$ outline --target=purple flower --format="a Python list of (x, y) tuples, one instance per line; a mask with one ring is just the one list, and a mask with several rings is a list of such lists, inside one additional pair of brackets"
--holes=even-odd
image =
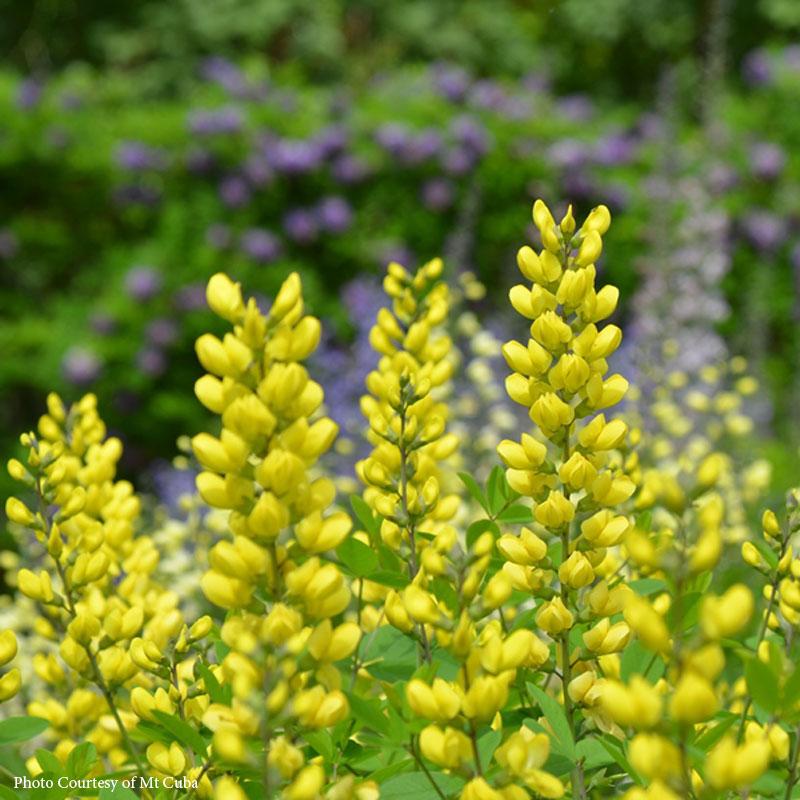
[(204, 148), (193, 148), (186, 156), (185, 163), (189, 172), (196, 175), (204, 175), (209, 173), (215, 165), (216, 160), (214, 154), (210, 151)]
[(503, 106), (506, 100), (506, 94), (503, 88), (498, 84), (491, 80), (485, 79), (476, 82), (471, 89), (469, 95), (469, 99), (470, 103), (479, 108), (491, 110), (500, 110)]
[(332, 233), (341, 233), (348, 229), (352, 223), (353, 213), (349, 203), (343, 197), (337, 196), (330, 196), (322, 199), (317, 207), (317, 216), (321, 227), (325, 230)]
[(462, 67), (440, 64), (434, 66), (433, 75), (433, 85), (437, 92), (451, 102), (456, 103), (463, 101), (470, 86), (470, 76)]
[(463, 146), (474, 154), (479, 156), (484, 154), (488, 151), (490, 144), (489, 134), (481, 122), (475, 118), (467, 115), (463, 115), (452, 121), (450, 128), (452, 134), (456, 142)]
[(224, 249), (230, 246), (231, 242), (231, 232), (229, 227), (221, 223), (213, 223), (206, 231), (206, 242), (212, 247), (216, 249)]
[(346, 130), (342, 125), (334, 125), (325, 126), (315, 137), (316, 144), (323, 158), (328, 159), (339, 154), (345, 149), (348, 139), (348, 135)]
[(260, 263), (269, 263), (277, 259), (281, 251), (281, 246), (280, 241), (276, 235), (267, 230), (259, 228), (253, 228), (244, 232), (240, 239), (240, 247), (243, 252), (254, 260)]
[(147, 301), (159, 293), (163, 284), (163, 280), (161, 275), (157, 270), (152, 267), (146, 266), (138, 266), (129, 270), (125, 277), (125, 287), (128, 293), (132, 298), (141, 302)]
[(174, 305), (179, 311), (188, 312), (206, 308), (206, 289), (204, 284), (200, 283), (192, 283), (185, 285), (178, 289), (173, 298)]
[(39, 79), (29, 77), (22, 80), (19, 85), (17, 90), (16, 101), (17, 107), (23, 110), (31, 110), (40, 104), (43, 93), (44, 85)]
[(611, 134), (600, 139), (596, 144), (594, 148), (594, 160), (599, 164), (607, 166), (613, 166), (627, 164), (632, 160), (634, 153), (634, 144), (632, 140), (629, 136), (622, 134)]
[(210, 110), (197, 110), (190, 114), (188, 123), (190, 132), (200, 136), (209, 136), (239, 133), (242, 129), (244, 124), (244, 118), (240, 109), (232, 105)]
[(736, 186), (739, 181), (739, 177), (736, 171), (732, 167), (719, 163), (712, 166), (708, 174), (708, 180), (711, 191), (716, 194), (721, 194), (729, 191)]
[(383, 303), (383, 293), (380, 284), (373, 279), (365, 278), (357, 278), (344, 286), (341, 293), (342, 301), (349, 314), (349, 318), (356, 327), (362, 330), (368, 330), (371, 326), (379, 309)]
[(19, 249), (18, 239), (12, 231), (8, 229), (0, 229), (0, 259), (5, 260), (10, 260), (16, 255)]
[(433, 178), (423, 184), (421, 192), (422, 200), (425, 206), (433, 211), (440, 212), (446, 210), (452, 205), (454, 197), (454, 191), (452, 183), (448, 180), (444, 178)]
[(415, 258), (413, 253), (407, 246), (400, 244), (388, 246), (383, 250), (379, 259), (380, 266), (385, 267), (392, 262), (396, 262), (408, 268), (412, 268), (415, 263)]
[(800, 44), (793, 44), (785, 47), (783, 53), (783, 59), (786, 66), (792, 70), (800, 70)]
[(178, 334), (178, 328), (175, 322), (171, 319), (162, 317), (153, 320), (147, 325), (145, 333), (146, 337), (151, 344), (160, 348), (166, 348), (173, 344), (177, 338)]
[(65, 379), (72, 384), (78, 386), (84, 386), (92, 383), (99, 377), (102, 367), (99, 357), (91, 350), (85, 347), (73, 346), (67, 350), (62, 360), (61, 367)]
[(293, 209), (286, 213), (283, 218), (283, 228), (289, 238), (299, 244), (310, 244), (317, 238), (319, 226), (313, 211), (306, 209)]
[(274, 179), (274, 172), (268, 160), (264, 155), (257, 153), (252, 153), (245, 161), (243, 167), (244, 174), (251, 185), (260, 188), (271, 184)]
[(782, 172), (786, 163), (786, 155), (784, 151), (779, 145), (769, 142), (759, 142), (750, 149), (750, 163), (753, 175), (760, 180), (767, 181), (775, 180)]
[(300, 139), (281, 139), (274, 143), (266, 149), (266, 155), (274, 169), (284, 174), (302, 174), (310, 172), (319, 167), (323, 159), (323, 153), (318, 144), (312, 141)]
[(216, 56), (205, 60), (201, 66), (201, 75), (205, 80), (218, 84), (230, 94), (239, 97), (247, 96), (248, 86), (244, 75), (237, 65), (222, 57)]
[(224, 178), (220, 183), (218, 189), (220, 198), (224, 204), (230, 208), (240, 208), (248, 203), (251, 197), (251, 193), (250, 188), (247, 182), (242, 176), (236, 175), (231, 175)]
[(752, 87), (762, 86), (771, 82), (773, 75), (772, 65), (766, 52), (761, 49), (757, 49), (750, 52), (743, 60), (741, 69), (743, 78), (746, 83)]
[(167, 365), (167, 360), (164, 353), (157, 349), (147, 347), (139, 351), (136, 357), (136, 366), (142, 373), (150, 377), (158, 377), (165, 372)]
[(442, 139), (440, 134), (436, 130), (428, 129), (409, 137), (401, 153), (399, 154), (402, 161), (407, 164), (419, 164), (435, 156), (441, 150), (442, 144)]
[(335, 160), (330, 168), (335, 181), (348, 185), (357, 183), (365, 179), (370, 173), (369, 165), (364, 161), (355, 156), (349, 155), (342, 155)]
[(391, 122), (382, 125), (375, 131), (375, 139), (378, 145), (391, 154), (398, 157), (404, 154), (410, 139), (410, 134), (406, 127), (399, 123)]
[(458, 146), (447, 150), (443, 155), (441, 159), (441, 165), (444, 171), (451, 175), (463, 175), (468, 173), (474, 168), (476, 161), (476, 156), (468, 149), (462, 146)]
[(149, 146), (141, 142), (128, 141), (122, 143), (116, 148), (115, 157), (116, 163), (123, 169), (131, 171), (161, 170), (165, 168), (167, 163), (166, 155), (163, 150)]
[(786, 234), (786, 226), (785, 221), (776, 215), (766, 210), (755, 210), (748, 214), (742, 222), (744, 235), (755, 248), (766, 253), (772, 253), (784, 242)]
[(575, 122), (584, 122), (589, 120), (594, 114), (594, 106), (590, 98), (581, 94), (576, 94), (563, 97), (557, 102), (557, 108), (561, 115), (568, 120)]
[(565, 138), (555, 142), (547, 149), (547, 159), (559, 168), (573, 170), (578, 169), (586, 163), (589, 157), (589, 148), (587, 144), (579, 140), (572, 138)]
[(91, 329), (99, 335), (104, 336), (111, 335), (117, 328), (117, 323), (114, 317), (104, 312), (98, 312), (91, 315), (89, 320)]

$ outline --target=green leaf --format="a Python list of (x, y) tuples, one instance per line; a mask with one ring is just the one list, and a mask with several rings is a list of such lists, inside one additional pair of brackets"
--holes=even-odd
[(528, 688), (533, 694), (552, 730), (552, 735), (554, 739), (554, 748), (573, 763), (577, 760), (577, 755), (573, 736), (563, 708), (559, 703), (535, 684), (529, 683)]
[(387, 625), (380, 627), (367, 636), (363, 637), (359, 645), (360, 660), (371, 675), (379, 680), (391, 682), (410, 679), (417, 667), (417, 646), (413, 639), (393, 627)]
[(752, 658), (747, 664), (745, 670), (745, 675), (748, 691), (754, 703), (767, 713), (772, 713), (777, 709), (780, 698), (777, 676), (773, 674), (768, 665), (756, 658)]
[[(434, 789), (428, 776), (422, 772), (409, 772), (391, 778), (382, 785), (380, 794), (381, 800), (441, 800), (441, 795)], [(442, 793), (446, 796), (453, 794), (463, 785), (463, 781), (455, 777), (446, 775), (440, 772), (430, 772), (431, 777)]]
[(727, 712), (717, 714), (714, 718), (716, 724), (705, 729), (703, 734), (694, 741), (694, 746), (703, 752), (707, 752), (719, 741), (738, 719), (738, 715)]
[(174, 739), (190, 748), (198, 755), (205, 757), (208, 745), (201, 735), (192, 727), (187, 723), (176, 716), (159, 711), (153, 709), (152, 713), (158, 722), (170, 733)]
[(616, 762), (608, 751), (595, 738), (581, 740), (577, 743), (576, 750), (578, 757), (584, 760), (584, 769), (591, 770)]
[(481, 764), (486, 766), (490, 763), (492, 755), (502, 740), (502, 732), (498, 731), (490, 730), (478, 739), (478, 751), (480, 756)]
[(352, 536), (344, 540), (336, 551), (339, 558), (357, 577), (365, 577), (376, 571), (378, 566), (378, 558), (375, 552), (367, 545)]
[(41, 718), (30, 716), (19, 716), (9, 718), (0, 722), (0, 745), (12, 744), (27, 741), (41, 734), (47, 729), (49, 725), (48, 721)]
[(491, 514), (490, 508), (487, 500), (483, 492), (473, 477), (467, 473), (461, 471), (458, 475), (470, 494), (481, 506), (488, 514)]
[(398, 589), (404, 588), (409, 584), (410, 580), (404, 573), (394, 572), (386, 570), (379, 570), (369, 575), (369, 580), (376, 583)]
[(787, 708), (793, 706), (800, 697), (800, 667), (798, 665), (787, 680), (783, 688), (781, 706)]
[(662, 591), (667, 587), (663, 580), (651, 578), (645, 578), (631, 581), (629, 585), (635, 592), (641, 596), (648, 596)]
[(27, 793), (21, 794), (11, 790), (10, 788), (4, 786), (0, 786), (0, 797), (4, 800), (20, 800), (21, 797), (27, 797)]
[(414, 766), (414, 759), (405, 759), (380, 768), (371, 773), (368, 778), (381, 785), (390, 778)]
[(638, 640), (634, 640), (625, 647), (621, 659), (621, 677), (626, 682), (632, 675), (637, 674), (647, 677), (651, 683), (655, 683), (664, 673), (665, 665), (661, 658), (653, 658), (653, 653), (643, 646)]
[(487, 488), (486, 495), (491, 515), (496, 516), (506, 503), (508, 496), (508, 486), (505, 477), (504, 471), (499, 465), (492, 468), (487, 484)]
[(389, 722), (382, 712), (380, 706), (380, 702), (376, 700), (366, 700), (352, 693), (348, 693), (347, 695), (350, 706), (353, 713), (357, 719), (378, 733), (389, 734)]
[(635, 781), (639, 782), (640, 778), (629, 762), (625, 754), (622, 744), (615, 738), (607, 734), (597, 738), (599, 743), (609, 754), (614, 761), (620, 766), (623, 771), (632, 777)]
[(91, 769), (97, 759), (97, 754), (94, 745), (90, 742), (84, 742), (73, 749), (69, 755), (65, 767), (67, 775), (71, 777), (80, 778), (84, 777)]
[(42, 749), (37, 749), (35, 753), (36, 758), (42, 770), (43, 771), (52, 773), (56, 775), (62, 775), (64, 770), (63, 766), (57, 757), (49, 751)]
[(532, 522), (532, 511), (529, 506), (522, 504), (513, 504), (508, 507), (497, 516), (498, 521), (508, 524), (525, 524)]
[(380, 522), (376, 517), (367, 503), (359, 495), (350, 495), (350, 503), (355, 515), (368, 534), (373, 538), (379, 534)]
[(198, 661), (195, 666), (195, 672), (202, 678), (205, 689), (213, 703), (220, 703), (226, 705), (230, 703), (232, 695), (232, 688), (230, 685), (222, 686), (207, 665)]
[(335, 750), (333, 741), (330, 734), (327, 730), (309, 730), (302, 735), (305, 740), (317, 753), (323, 756), (326, 762), (332, 762), (335, 755)]

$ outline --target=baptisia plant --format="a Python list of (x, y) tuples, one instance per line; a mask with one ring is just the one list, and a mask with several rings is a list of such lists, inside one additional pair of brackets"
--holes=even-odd
[[(369, 339), (377, 355), (361, 404), (369, 453), (355, 468), (364, 490), (349, 500), (353, 515), (339, 505), (325, 457), (339, 433), (326, 414), (323, 389), (303, 366), (320, 339), (320, 321), (305, 313), (300, 276), (292, 274), (265, 311), (223, 273), (210, 278), (206, 297), (221, 329), (199, 337), (195, 350), (205, 371), (194, 390), (214, 422), (190, 441), (200, 473), (187, 532), (203, 507), (213, 544), (185, 555), (205, 568), (196, 590), (174, 591), (133, 485), (116, 477), (122, 444), (107, 434), (91, 394), (69, 407), (53, 394), (35, 432), (21, 437), (25, 456), (8, 464), (22, 491), (5, 505), (24, 563), (16, 576), (18, 623), (0, 634), (0, 741), (20, 749), (0, 748), (0, 765), (44, 778), (129, 780), (129, 793), (158, 800), (281, 798), (285, 800), (372, 800), (413, 796), (419, 800), (527, 800), (535, 797), (726, 800), (794, 796), (798, 778), (800, 571), (790, 542), (799, 525), (794, 495), (783, 527), (771, 510), (762, 516), (763, 536), (744, 542), (729, 574), (729, 530), (725, 440), (712, 438), (689, 457), (640, 463), (632, 442), (649, 435), (647, 425), (631, 434), (617, 407), (629, 386), (607, 363), (621, 342), (615, 287), (595, 285), (610, 212), (600, 205), (579, 226), (570, 208), (558, 222), (540, 200), (532, 209), (542, 248), (521, 247), (517, 262), (524, 281), (510, 290), (511, 305), (526, 320), (522, 339), (504, 344), (508, 394), (530, 417), (525, 431), (502, 442), (485, 486), (458, 470), (460, 442), (452, 427), (453, 377), (459, 356), (448, 332), (451, 298), (438, 258), (413, 271), (393, 262), (385, 278), (386, 307), (379, 310)], [(25, 786), (0, 795), (38, 800), (46, 789)]]

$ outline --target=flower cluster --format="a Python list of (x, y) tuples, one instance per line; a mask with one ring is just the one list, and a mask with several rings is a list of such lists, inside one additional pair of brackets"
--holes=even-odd
[[(306, 763), (301, 733), (331, 728), (348, 716), (349, 703), (341, 688), (341, 674), (334, 664), (351, 656), (362, 634), (357, 624), (337, 619), (350, 605), (351, 593), (347, 580), (329, 554), (347, 539), (352, 523), (345, 512), (328, 512), (336, 494), (331, 479), (313, 474), (316, 460), (333, 444), (338, 426), (319, 412), (325, 395), (302, 365), (320, 341), (320, 322), (304, 313), (300, 276), (293, 274), (285, 282), (265, 316), (252, 298), (245, 304), (239, 286), (220, 273), (208, 282), (207, 299), (213, 311), (233, 327), (222, 339), (206, 333), (197, 340), (197, 356), (207, 372), (194, 387), (201, 402), (222, 420), (220, 435), (201, 433), (192, 439), (193, 450), (204, 471), (197, 476), (198, 492), (209, 506), (229, 510), (228, 534), (210, 549), (208, 570), (202, 579), (202, 591), (213, 604), (229, 612), (219, 632), (225, 651), (218, 669), (219, 682), (230, 690), (225, 702), (215, 701), (213, 719), (203, 718), (214, 734), (213, 749), (218, 759), (260, 769), (259, 791), (266, 796), (284, 786), (287, 799), (315, 798), (327, 780), (325, 771), (318, 763)], [(245, 797), (244, 791), (222, 778), (225, 798)], [(248, 742), (260, 741), (260, 756), (256, 757)]]
[[(598, 205), (579, 226), (569, 206), (560, 220), (539, 200), (532, 209), (542, 248), (521, 247), (516, 262), (526, 281), (510, 289), (511, 306), (526, 320), (527, 336), (503, 344), (509, 397), (529, 416), (528, 430), (500, 442), (485, 485), (462, 471), (454, 374), (459, 364), (448, 328), (453, 302), (440, 259), (411, 270), (391, 262), (384, 280), (385, 302), (368, 336), (377, 358), (361, 401), (368, 452), (354, 468), (363, 490), (350, 498), (353, 515), (340, 508), (324, 456), (335, 444), (339, 426), (326, 415), (324, 391), (304, 365), (320, 343), (321, 323), (306, 313), (300, 277), (290, 274), (267, 309), (221, 272), (210, 278), (205, 294), (221, 330), (198, 337), (195, 350), (204, 371), (194, 392), (216, 422), (184, 443), (200, 469), (180, 532), (158, 512), (150, 519), (130, 483), (116, 478), (122, 443), (108, 435), (91, 394), (69, 407), (52, 394), (36, 431), (20, 438), (26, 454), (7, 465), (22, 491), (5, 504), (25, 564), (16, 575), (19, 621), (0, 634), (0, 701), (29, 715), (0, 720), (0, 741), (18, 744), (42, 734), (38, 750), (20, 749), (30, 776), (148, 778), (130, 787), (151, 800), (161, 797), (153, 777), (180, 799), (368, 800), (417, 794), (451, 800), (618, 797), (655, 800), (791, 797), (800, 779), (800, 671), (795, 667), (800, 619), (800, 565), (791, 544), (800, 527), (799, 494), (790, 494), (785, 524), (769, 509), (761, 518), (761, 537), (748, 537), (742, 476), (730, 465), (724, 433), (746, 427), (740, 399), (756, 389), (735, 361), (736, 392), (722, 390), (720, 372), (700, 371), (709, 391), (697, 393), (675, 372), (655, 399), (656, 431), (618, 410), (629, 384), (608, 365), (623, 336), (613, 322), (619, 291), (595, 282), (611, 213)], [(187, 557), (194, 563), (183, 578), (176, 572)], [(28, 658), (34, 675), (22, 680)]]

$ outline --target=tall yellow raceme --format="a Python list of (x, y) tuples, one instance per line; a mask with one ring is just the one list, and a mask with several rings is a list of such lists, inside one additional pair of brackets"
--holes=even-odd
[[(448, 524), (458, 509), (459, 497), (454, 494), (444, 495), (447, 484), (440, 466), (457, 449), (458, 439), (446, 430), (449, 411), (440, 394), (452, 374), (451, 341), (442, 329), (449, 311), (449, 289), (441, 279), (443, 264), (439, 258), (424, 265), (413, 275), (397, 263), (390, 264), (383, 284), (392, 306), (380, 309), (369, 339), (379, 358), (377, 368), (365, 379), (369, 393), (362, 397), (361, 408), (368, 422), (367, 438), (372, 447), (369, 456), (355, 466), (358, 476), (365, 485), (364, 500), (381, 518), (380, 539), (407, 564), (408, 576), (413, 580), (425, 564), (437, 572), (442, 562), (442, 552), (452, 545), (454, 530)], [(404, 629), (411, 626), (399, 595), (367, 580), (357, 589), (361, 602), (385, 600), (385, 618)], [(367, 606), (363, 609), (365, 625), (372, 628), (379, 617)], [(417, 627), (423, 649), (430, 656), (425, 625)]]
[[(719, 453), (710, 453), (697, 464), (690, 459), (682, 461), (682, 469), (661, 475), (658, 493), (645, 483), (640, 505), (649, 506), (649, 530), (639, 527), (630, 529), (624, 546), (633, 568), (662, 587), (651, 597), (635, 596), (625, 606), (624, 617), (642, 644), (652, 655), (642, 673), (627, 680), (607, 679), (601, 687), (601, 707), (623, 729), (634, 729), (626, 747), (631, 763), (646, 782), (646, 788), (629, 790), (625, 798), (656, 797), (673, 798), (700, 797), (709, 792), (725, 790), (746, 791), (769, 766), (772, 753), (766, 736), (751, 735), (748, 741), (737, 741), (735, 733), (714, 738), (715, 745), (704, 749), (693, 744), (715, 729), (720, 711), (737, 711), (737, 687), (727, 684), (726, 666), (731, 664), (732, 639), (744, 631), (753, 614), (754, 602), (751, 591), (743, 584), (734, 584), (720, 594), (707, 592), (711, 572), (716, 566), (722, 553), (725, 506), (717, 485), (726, 468)], [(661, 504), (653, 506), (657, 494)]]
[[(544, 245), (540, 253), (527, 246), (520, 249), (516, 263), (529, 284), (512, 287), (509, 298), (516, 311), (530, 321), (530, 339), (505, 343), (503, 353), (513, 372), (505, 383), (510, 398), (528, 408), (535, 429), (517, 441), (505, 440), (497, 447), (511, 488), (534, 501), (533, 524), (518, 535), (504, 534), (496, 544), (506, 562), (503, 568), (516, 589), (542, 599), (536, 615), (536, 625), (556, 642), (564, 705), (569, 726), (578, 739), (595, 715), (598, 696), (594, 683), (627, 643), (631, 631), (619, 617), (627, 596), (608, 551), (621, 543), (629, 527), (628, 517), (618, 509), (636, 490), (616, 451), (624, 445), (628, 426), (605, 411), (621, 401), (629, 385), (620, 374), (609, 375), (607, 359), (621, 343), (621, 330), (614, 324), (599, 325), (616, 309), (618, 292), (614, 286), (595, 289), (596, 261), (602, 251), (602, 236), (610, 225), (610, 214), (604, 206), (596, 207), (578, 230), (570, 208), (558, 225), (541, 199), (534, 204), (533, 217)], [(586, 796), (580, 764), (572, 774), (573, 797)]]
[[(115, 480), (116, 466), (122, 451), (118, 438), (107, 438), (105, 426), (97, 412), (95, 396), (88, 395), (68, 409), (56, 395), (48, 396), (48, 413), (39, 419), (38, 432), (23, 435), (22, 443), (27, 449), (26, 464), (14, 459), (8, 463), (10, 475), (24, 484), (34, 499), (30, 506), (13, 496), (6, 504), (7, 517), (28, 531), (32, 540), (22, 545), (27, 553), (41, 549), (42, 569), (20, 569), (17, 578), (19, 591), (35, 602), (41, 614), (30, 631), (45, 644), (33, 657), (33, 667), (42, 685), (38, 698), (29, 702), (28, 713), (49, 720), (51, 737), (57, 740), (55, 754), (63, 762), (79, 740), (86, 739), (115, 766), (133, 763), (144, 773), (146, 761), (143, 749), (131, 740), (130, 732), (138, 720), (132, 710), (133, 693), (153, 688), (153, 679), (142, 674), (142, 650), (160, 663), (185, 628), (177, 597), (152, 578), (160, 557), (149, 538), (134, 533), (141, 504), (129, 482)], [(189, 664), (189, 680), (182, 683), (176, 678), (172, 693), (186, 696), (193, 681)], [(28, 764), (34, 774), (42, 769), (35, 759)]]
[(368, 436), (374, 450), (357, 468), (366, 485), (365, 500), (382, 519), (380, 532), (383, 544), (402, 557), (397, 565), (404, 588), (388, 591), (365, 580), (364, 600), (385, 599), (383, 615), (377, 618), (418, 639), (419, 663), (434, 664), (434, 656), (446, 652), (457, 667), (454, 677), (431, 673), (430, 667), (406, 684), (405, 697), (414, 719), (427, 722), (417, 736), (412, 733), (408, 749), (438, 794), (443, 791), (430, 769), (444, 770), (465, 780), (460, 798), (528, 798), (524, 785), (544, 797), (562, 797), (563, 785), (543, 768), (549, 754), (549, 739), (524, 727), (506, 737), (504, 745), (481, 757), (477, 742), (493, 726), (500, 729), (518, 668), (537, 668), (547, 656), (547, 648), (530, 630), (507, 630), (500, 608), (511, 595), (511, 582), (503, 572), (490, 568), (494, 539), (488, 531), (467, 543), (451, 522), (459, 499), (441, 494), (449, 479), (447, 462), (457, 445), (454, 435), (446, 433), (447, 405), (441, 393), (450, 376), (449, 338), (439, 331), (448, 311), (447, 288), (441, 281), (442, 262), (435, 259), (411, 275), (401, 265), (391, 264), (384, 284), (393, 306), (379, 312), (371, 339), (380, 357), (378, 367), (366, 380), (370, 392), (361, 403), (370, 425)]
[[(229, 612), (220, 631), (227, 651), (217, 672), (221, 682), (232, 689), (231, 705), (211, 704), (203, 720), (214, 733), (214, 750), (221, 760), (257, 766), (266, 797), (282, 788), (287, 799), (315, 798), (328, 778), (319, 763), (305, 763), (301, 731), (328, 728), (347, 717), (349, 709), (335, 662), (348, 658), (359, 644), (359, 625), (340, 620), (351, 601), (350, 587), (329, 554), (348, 537), (352, 522), (344, 512), (329, 512), (335, 493), (331, 479), (314, 475), (315, 462), (334, 442), (338, 427), (320, 412), (324, 392), (301, 364), (316, 348), (320, 334), (320, 321), (304, 314), (300, 277), (293, 273), (282, 286), (267, 315), (261, 313), (252, 297), (245, 305), (239, 285), (219, 273), (208, 282), (208, 306), (233, 327), (221, 340), (210, 333), (199, 337), (195, 351), (207, 372), (194, 387), (199, 400), (222, 420), (219, 436), (201, 432), (191, 442), (204, 471), (197, 476), (197, 488), (208, 506), (229, 510), (229, 535), (212, 547), (202, 589), (210, 601)], [(216, 791), (227, 798), (243, 797), (243, 791), (223, 781)], [(262, 742), (262, 754), (256, 758), (245, 744), (255, 738)]]

